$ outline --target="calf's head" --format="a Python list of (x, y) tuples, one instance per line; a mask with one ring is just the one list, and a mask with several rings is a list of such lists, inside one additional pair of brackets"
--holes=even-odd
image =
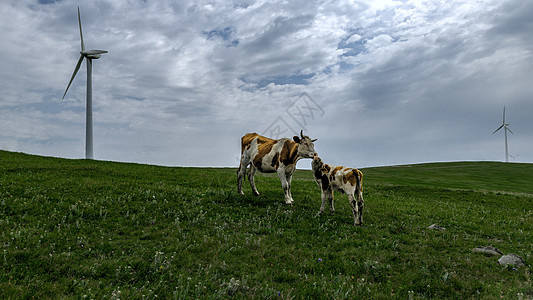
[(298, 156), (305, 158), (312, 158), (316, 155), (317, 155), (316, 151), (314, 149), (314, 143), (312, 143), (318, 139), (313, 139), (313, 140), (308, 137), (303, 135), (303, 129), (300, 134), (300, 137), (296, 136), (292, 137), (294, 141), (299, 144), (298, 149)]
[(316, 154), (313, 158), (312, 164), (312, 170), (316, 171), (317, 170), (321, 170), (321, 169), (323, 166), (323, 162), (319, 156), (317, 155)]

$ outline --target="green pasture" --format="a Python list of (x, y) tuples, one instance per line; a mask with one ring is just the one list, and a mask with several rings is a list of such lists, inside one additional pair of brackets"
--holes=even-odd
[[(84, 160), (67, 160), (0, 151), (0, 299), (50, 298), (103, 299), (187, 299), (199, 298), (276, 299), (408, 299), (410, 292), (414, 299), (517, 299), (519, 293), (533, 299), (531, 268), (533, 245), (533, 164), (483, 162), (452, 162), (362, 169), (365, 205), (363, 226), (355, 227), (346, 195), (335, 194), (336, 214), (316, 216), (320, 206), (320, 191), (309, 171), (297, 170), (292, 181), (293, 206), (285, 205), (280, 182), (276, 176), (257, 173), (256, 184), (262, 196), (253, 197), (247, 181), (244, 185), (245, 196), (237, 195), (235, 168), (183, 168)], [(500, 266), (495, 257), (470, 251), (477, 246), (495, 246), (504, 253), (517, 253), (527, 263), (524, 267)], [(428, 230), (430, 224), (437, 224), (447, 230)]]

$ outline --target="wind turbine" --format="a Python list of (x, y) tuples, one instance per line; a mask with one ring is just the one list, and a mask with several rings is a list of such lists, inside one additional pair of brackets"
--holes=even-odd
[(83, 38), (80, 11), (78, 6), (78, 17), (80, 34), (81, 44), (81, 49), (80, 53), (81, 55), (79, 59), (63, 96), (63, 100), (73, 80), (77, 73), (84, 58), (86, 59), (87, 69), (87, 78), (86, 101), (86, 154), (85, 152), (86, 159), (93, 159), (93, 129), (92, 106), (92, 60), (100, 58), (102, 53), (109, 53), (105, 50), (85, 50)]
[(519, 154), (518, 154), (514, 156), (510, 154), (508, 155), (511, 156), (513, 159), (513, 163), (517, 157), (521, 155)]
[(505, 107), (504, 105), (503, 116), (503, 121), (501, 126), (492, 133), (493, 134), (500, 130), (500, 129), (504, 128), (505, 134), (505, 146), (506, 162), (509, 162), (508, 146), (507, 139), (507, 131), (509, 131), (512, 135), (513, 133), (508, 126), (509, 126), (509, 123), (505, 123)]

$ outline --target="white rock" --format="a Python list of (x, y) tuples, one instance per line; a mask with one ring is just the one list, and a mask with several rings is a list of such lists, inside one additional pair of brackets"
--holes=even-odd
[(446, 230), (446, 229), (436, 224), (433, 224), (429, 226), (426, 228), (433, 230)]
[(484, 247), (479, 247), (472, 249), (472, 252), (478, 252), (496, 256), (500, 256), (504, 254), (498, 249), (494, 247), (490, 246), (486, 246)]
[(521, 257), (515, 254), (506, 254), (508, 255), (503, 255), (498, 261), (499, 264), (502, 265), (506, 266), (507, 265), (512, 265), (516, 267), (525, 266), (525, 263)]

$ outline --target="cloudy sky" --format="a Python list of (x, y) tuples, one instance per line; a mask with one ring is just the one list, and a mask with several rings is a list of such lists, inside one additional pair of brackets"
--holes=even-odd
[[(327, 163), (361, 167), (441, 161), (505, 160), (503, 132), (491, 133), (501, 125), (503, 108), (513, 134), (509, 134), (509, 152), (517, 162), (533, 162), (533, 1), (503, 0), (425, 1), (421, 0), (381, 1), (264, 1), (242, 0), (206, 1), (100, 0), (96, 1), (9, 0), (0, 2), (0, 149), (48, 156), (83, 158), (85, 154), (85, 106), (86, 68), (83, 64), (65, 98), (61, 99), (79, 57), (80, 45), (77, 10), (80, 5), (86, 49), (104, 49), (110, 52), (93, 62), (94, 153), (95, 159), (177, 166), (238, 166), (240, 137), (247, 132), (255, 132), (275, 138), (291, 137), (303, 128), (305, 134), (318, 139), (314, 147)], [(310, 168), (310, 160), (301, 160), (297, 167)]]

